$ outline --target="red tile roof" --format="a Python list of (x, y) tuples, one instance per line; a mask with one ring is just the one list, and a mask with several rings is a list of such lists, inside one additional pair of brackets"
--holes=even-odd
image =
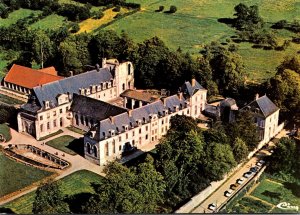
[(57, 76), (57, 72), (55, 68), (52, 66), (53, 67), (42, 68), (44, 69), (39, 69), (38, 71), (48, 74)]
[(15, 64), (13, 64), (13, 65), (4, 79), (4, 81), (15, 84), (19, 86), (20, 86), (31, 89), (34, 87), (58, 80), (63, 79), (63, 77), (55, 75), (54, 74), (54, 70), (56, 74), (55, 68), (53, 67), (46, 68), (41, 70), (37, 70), (22, 66)]

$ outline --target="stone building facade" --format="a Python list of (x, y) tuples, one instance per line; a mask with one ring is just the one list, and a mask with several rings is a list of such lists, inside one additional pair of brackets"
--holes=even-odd
[[(131, 62), (127, 62), (119, 63), (116, 59), (108, 60), (103, 59), (103, 68), (101, 68), (97, 65), (95, 70), (90, 71), (77, 75), (69, 77), (39, 86), (33, 88), (29, 101), (21, 107), (21, 110), (17, 117), (18, 123), (18, 131), (27, 133), (38, 139), (56, 132), (63, 127), (73, 125), (73, 113), (70, 108), (73, 100), (73, 95), (77, 94), (103, 101), (109, 101), (119, 96), (118, 93), (133, 87), (134, 82), (133, 75), (133, 67)], [(84, 124), (74, 125), (84, 130), (88, 130), (92, 120), (87, 116), (84, 116)], [(123, 87), (119, 90), (119, 86)]]

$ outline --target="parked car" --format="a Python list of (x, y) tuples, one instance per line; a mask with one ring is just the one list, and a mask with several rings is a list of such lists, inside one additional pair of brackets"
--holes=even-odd
[(225, 190), (224, 194), (226, 197), (230, 197), (233, 193), (233, 191), (234, 190), (230, 189), (226, 191)]
[(230, 189), (235, 190), (238, 188), (239, 184), (237, 183), (233, 184), (231, 184), (230, 187)]
[(213, 211), (217, 210), (216, 209), (216, 204), (215, 203), (211, 203), (210, 205), (209, 203), (208, 209), (212, 210)]
[(239, 184), (243, 184), (244, 183), (244, 179), (242, 178), (238, 178), (240, 179), (237, 179), (236, 183)]
[(258, 167), (251, 167), (250, 170), (251, 172), (256, 173), (258, 171)]
[(245, 175), (242, 175), (246, 178), (252, 177), (251, 176), (255, 173), (251, 171), (249, 171), (243, 174)]

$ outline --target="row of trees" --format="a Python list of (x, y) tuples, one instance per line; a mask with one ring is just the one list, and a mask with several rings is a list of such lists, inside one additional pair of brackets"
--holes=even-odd
[[(148, 155), (145, 160), (136, 166), (128, 168), (115, 162), (108, 165), (105, 170), (106, 176), (99, 184), (94, 184), (93, 186), (95, 193), (85, 200), (81, 200), (80, 206), (75, 207), (81, 209), (71, 212), (82, 213), (146, 213), (169, 212), (187, 199), (209, 186), (210, 182), (222, 179), (232, 168), (247, 157), (248, 153), (257, 138), (256, 128), (248, 112), (238, 117), (237, 125), (227, 126), (217, 124), (211, 129), (203, 132), (197, 125), (196, 121), (190, 117), (177, 115), (171, 118), (171, 127), (167, 134), (156, 147), (156, 153), (154, 158)], [(59, 213), (68, 209), (63, 202), (68, 202), (59, 194), (55, 194), (55, 197), (51, 197), (54, 193), (53, 189), (49, 189), (44, 185), (37, 189), (33, 213)]]

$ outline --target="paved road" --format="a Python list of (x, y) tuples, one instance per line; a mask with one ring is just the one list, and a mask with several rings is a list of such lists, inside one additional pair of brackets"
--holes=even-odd
[[(224, 196), (224, 192), (230, 188), (230, 185), (236, 183), (237, 178), (244, 178), (244, 180), (246, 180), (243, 176), (244, 173), (248, 171), (252, 167), (250, 166), (255, 166), (257, 161), (261, 159), (265, 159), (263, 158), (271, 154), (267, 151), (265, 150), (261, 150), (253, 156), (249, 161), (238, 170), (226, 181), (209, 197), (205, 200), (190, 213), (212, 213), (213, 211), (208, 209), (209, 204), (214, 203), (219, 207), (222, 204), (229, 198)], [(287, 131), (284, 129), (274, 138), (278, 139), (284, 136), (286, 136)]]

